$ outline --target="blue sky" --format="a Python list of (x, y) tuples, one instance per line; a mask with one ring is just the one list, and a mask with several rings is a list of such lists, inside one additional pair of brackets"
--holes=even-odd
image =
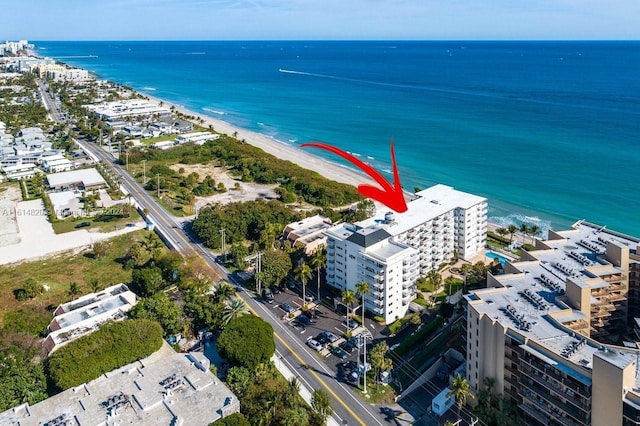
[(0, 39), (61, 40), (173, 40), (186, 39), (237, 40), (260, 39), (640, 39), (640, 0), (323, 0), (15, 0), (2, 5), (0, 16)]

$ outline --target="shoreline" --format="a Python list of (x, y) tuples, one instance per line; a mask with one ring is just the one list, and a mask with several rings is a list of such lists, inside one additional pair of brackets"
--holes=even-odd
[(237, 134), (236, 138), (260, 149), (274, 157), (294, 163), (304, 169), (314, 171), (328, 179), (356, 187), (361, 184), (377, 184), (367, 175), (345, 166), (330, 161), (299, 148), (265, 135), (236, 126), (223, 120), (212, 117), (203, 112), (198, 112), (166, 100), (132, 88), (137, 93), (146, 97), (151, 101), (169, 108), (174, 107), (176, 111), (188, 116), (198, 117), (203, 120), (203, 124), (194, 123), (206, 128), (211, 125), (214, 132), (231, 136)]

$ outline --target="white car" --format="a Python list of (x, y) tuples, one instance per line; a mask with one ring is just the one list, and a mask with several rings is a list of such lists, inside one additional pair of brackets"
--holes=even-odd
[(306, 341), (307, 345), (313, 349), (319, 352), (323, 349), (323, 345), (322, 345), (317, 341), (314, 339), (312, 338)]

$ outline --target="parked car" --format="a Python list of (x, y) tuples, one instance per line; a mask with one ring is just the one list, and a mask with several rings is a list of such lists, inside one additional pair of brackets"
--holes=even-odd
[(323, 335), (330, 343), (332, 343), (338, 340), (338, 337), (334, 334), (328, 331), (324, 331), (319, 334)]
[(357, 348), (355, 345), (348, 341), (344, 341), (338, 346), (341, 348), (345, 351), (349, 353), (353, 353)]
[(326, 336), (321, 333), (314, 337), (316, 338), (314, 339), (323, 345), (327, 345), (329, 342), (328, 338)]
[(348, 353), (339, 347), (334, 347), (331, 349), (331, 353), (337, 357), (342, 360), (346, 359), (349, 355)]
[(274, 294), (278, 294), (282, 292), (281, 291), (280, 287), (276, 286), (275, 285), (272, 289), (272, 290)]
[(316, 322), (313, 315), (309, 312), (311, 311), (303, 311), (302, 314), (308, 319), (310, 323), (314, 323)]
[(91, 222), (85, 222), (87, 221), (83, 222), (82, 222), (76, 225), (75, 224), (75, 228), (80, 228), (87, 227), (91, 226)]
[(400, 345), (400, 343), (397, 343), (393, 345), (389, 348), (389, 351), (393, 351), (399, 347)]
[(319, 352), (323, 349), (324, 349), (324, 346), (319, 343), (319, 342), (312, 338), (311, 338), (306, 342), (308, 346), (315, 350)]
[(264, 288), (264, 296), (265, 300), (269, 303), (273, 303), (274, 298), (273, 293), (270, 288), (266, 288), (265, 290)]
[(308, 302), (313, 302), (315, 301), (315, 297), (311, 295), (305, 295), (305, 301)]
[(359, 338), (356, 336), (351, 336), (347, 341), (352, 344), (357, 348), (359, 348), (363, 346), (364, 344), (363, 340)]
[(350, 329), (354, 329), (360, 324), (356, 323), (353, 319), (348, 319), (343, 322), (343, 324), (348, 325), (346, 326)]
[(296, 317), (296, 321), (300, 324), (304, 326), (306, 326), (310, 324), (311, 322), (307, 316), (301, 314)]
[(280, 305), (280, 308), (284, 310), (285, 312), (289, 313), (289, 314), (294, 312), (296, 310), (291, 305), (287, 303), (284, 303)]

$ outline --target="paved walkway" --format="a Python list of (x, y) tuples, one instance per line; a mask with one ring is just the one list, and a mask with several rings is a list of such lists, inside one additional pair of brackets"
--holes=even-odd
[(138, 221), (133, 226), (120, 229), (109, 233), (91, 232), (85, 229), (56, 235), (48, 219), (43, 201), (39, 199), (16, 203), (16, 216), (20, 239), (20, 243), (0, 247), (0, 265), (40, 259), (72, 250), (91, 248), (94, 243), (145, 228), (146, 224), (142, 221)]

